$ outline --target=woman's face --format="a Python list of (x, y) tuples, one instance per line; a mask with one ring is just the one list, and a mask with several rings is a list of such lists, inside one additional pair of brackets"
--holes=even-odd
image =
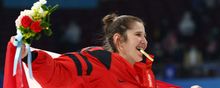
[(120, 55), (130, 62), (131, 63), (133, 64), (134, 63), (142, 60), (142, 53), (139, 53), (141, 52), (136, 49), (139, 48), (146, 49), (147, 47), (147, 41), (145, 37), (146, 37), (145, 29), (143, 23), (138, 22), (134, 22), (126, 32), (127, 36), (127, 40), (125, 41), (121, 41), (118, 46), (118, 51), (119, 55)]

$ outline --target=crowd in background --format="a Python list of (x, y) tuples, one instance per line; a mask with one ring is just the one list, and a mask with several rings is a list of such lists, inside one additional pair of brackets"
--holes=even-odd
[[(157, 78), (166, 79), (182, 78), (203, 77), (220, 77), (220, 45), (219, 47), (220, 39), (220, 1), (218, 0), (99, 0), (97, 8), (85, 9), (63, 9), (61, 8), (54, 13), (51, 18), (53, 34), (52, 37), (45, 37), (38, 41), (35, 41), (32, 46), (35, 47), (59, 53), (63, 53), (73, 51), (77, 51), (84, 47), (97, 45), (101, 45), (102, 33), (102, 29), (101, 18), (107, 14), (113, 12), (120, 14), (129, 14), (137, 16), (141, 18), (145, 21), (145, 26), (147, 34), (148, 45), (147, 52), (155, 55), (155, 59), (153, 69), (155, 74)], [(1, 46), (0, 57), (1, 58), (0, 63), (0, 82), (2, 83), (4, 65), (4, 61), (7, 43), (11, 36), (16, 34), (16, 31), (14, 21), (17, 17), (22, 9), (15, 9), (7, 8), (3, 6), (2, 2), (0, 2), (0, 24), (1, 28), (0, 37)]]

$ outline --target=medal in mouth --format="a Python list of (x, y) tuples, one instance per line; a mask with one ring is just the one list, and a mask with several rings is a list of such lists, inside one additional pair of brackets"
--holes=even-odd
[(150, 55), (146, 53), (143, 49), (144, 48), (137, 47), (138, 52), (139, 51), (144, 55), (150, 60), (153, 62), (154, 61), (150, 56)]

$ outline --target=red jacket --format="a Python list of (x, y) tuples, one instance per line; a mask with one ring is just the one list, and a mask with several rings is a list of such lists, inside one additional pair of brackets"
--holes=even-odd
[[(178, 88), (180, 87), (160, 81), (156, 80), (153, 73), (151, 69), (152, 63), (146, 59), (141, 62), (136, 62), (133, 66), (122, 57), (116, 53), (112, 53), (105, 50), (99, 47), (91, 48), (84, 49), (80, 52), (73, 52), (64, 54), (57, 58), (53, 59), (50, 55), (43, 51), (34, 51), (35, 57), (32, 63), (32, 68), (34, 77), (40, 84), (44, 88), (172, 88)], [(14, 58), (14, 54), (15, 48), (10, 42), (7, 49), (9, 49), (6, 55), (6, 61), (10, 58), (10, 59)], [(13, 62), (6, 62), (5, 69), (5, 76), (12, 75), (12, 69), (7, 71), (9, 64), (11, 66)], [(9, 81), (11, 76), (4, 80), (4, 86), (5, 88), (10, 86), (8, 82), (16, 80), (13, 79)], [(26, 82), (24, 78), (24, 83)], [(16, 87), (11, 87), (14, 88)]]

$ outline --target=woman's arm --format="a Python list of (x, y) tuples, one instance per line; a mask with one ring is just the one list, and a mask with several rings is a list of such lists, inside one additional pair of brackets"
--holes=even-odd
[[(85, 87), (85, 84), (80, 76), (77, 75), (77, 71), (76, 66), (72, 59), (70, 57), (63, 55), (59, 56), (59, 54), (53, 53), (51, 52), (38, 49), (33, 49), (32, 54), (32, 65), (33, 75), (35, 79), (39, 82), (42, 87), (49, 88), (61, 87), (65, 88), (69, 87), (78, 86), (83, 84)], [(8, 44), (7, 50), (7, 54), (6, 58), (7, 60), (6, 67), (12, 68), (7, 70), (10, 71), (5, 74), (9, 73), (8, 76), (11, 76), (7, 79), (6, 79), (3, 81), (5, 82), (5, 80), (9, 82), (6, 82), (7, 83), (11, 83), (11, 81), (9, 79), (13, 80), (12, 72), (13, 62), (16, 49), (16, 48), (13, 44), (14, 38), (13, 36), (10, 40), (10, 41)], [(22, 50), (22, 55), (23, 61), (26, 61), (25, 58), (27, 55), (27, 49), (26, 51), (25, 46), (23, 43)], [(78, 59), (77, 57), (76, 59)], [(4, 77), (6, 78), (8, 77)], [(54, 57), (56, 58), (53, 58)]]
[(74, 64), (71, 59), (68, 58), (63, 56), (56, 58), (52, 58), (48, 53), (43, 51), (44, 50), (36, 50), (31, 52), (37, 54), (36, 58), (33, 58), (32, 65), (33, 73), (36, 80), (44, 87), (52, 87), (56, 85), (65, 86), (72, 85), (69, 83), (73, 83), (74, 77), (75, 79), (74, 72), (74, 68), (75, 70)]

